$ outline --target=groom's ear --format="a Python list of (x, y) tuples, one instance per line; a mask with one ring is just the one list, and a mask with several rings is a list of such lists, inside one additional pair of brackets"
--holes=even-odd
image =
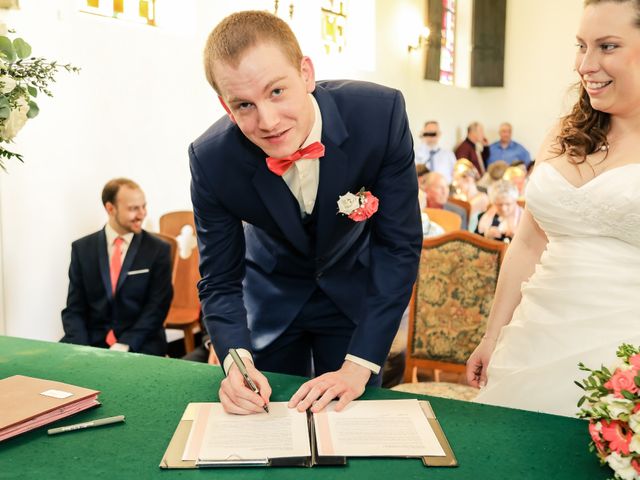
[(235, 124), (237, 123), (234, 117), (229, 108), (221, 96), (218, 96), (218, 99), (220, 103), (226, 112), (232, 122)]

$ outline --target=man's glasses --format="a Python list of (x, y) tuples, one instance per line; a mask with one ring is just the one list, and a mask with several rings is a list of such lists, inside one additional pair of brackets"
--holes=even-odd
[(436, 132), (423, 132), (422, 135), (422, 137), (434, 137), (438, 135), (438, 133)]

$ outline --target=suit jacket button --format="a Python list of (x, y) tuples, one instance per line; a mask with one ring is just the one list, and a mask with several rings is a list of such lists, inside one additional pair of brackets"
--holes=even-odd
[(318, 272), (316, 275), (316, 279), (319, 279), (323, 276), (323, 272)]

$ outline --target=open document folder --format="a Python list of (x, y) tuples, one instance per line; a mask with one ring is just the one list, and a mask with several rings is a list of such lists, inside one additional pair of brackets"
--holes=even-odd
[(76, 386), (55, 381), (35, 378), (20, 375), (16, 375), (0, 380), (0, 441), (4, 440), (58, 420), (100, 404), (97, 399), (99, 391)]
[(321, 412), (315, 414), (289, 409), (286, 402), (273, 402), (269, 404), (270, 412), (243, 416), (225, 413), (220, 403), (189, 403), (160, 464), (160, 468), (194, 468), (228, 466), (290, 466), (345, 465), (347, 457), (390, 457), (421, 458), (426, 466), (457, 466), (457, 461), (428, 402), (413, 400), (365, 400), (351, 402), (343, 412), (334, 412), (335, 401)]

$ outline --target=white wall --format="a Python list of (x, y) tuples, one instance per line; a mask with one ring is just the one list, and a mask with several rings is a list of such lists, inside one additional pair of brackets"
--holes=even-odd
[[(40, 98), (41, 114), (20, 132), (15, 148), (24, 154), (25, 163), (9, 162), (9, 174), (0, 174), (0, 333), (4, 317), (5, 334), (56, 341), (62, 334), (59, 314), (65, 303), (71, 241), (100, 228), (106, 219), (98, 196), (105, 181), (116, 176), (129, 176), (140, 183), (148, 196), (149, 215), (146, 227), (155, 231), (159, 215), (166, 211), (190, 208), (187, 144), (223, 113), (202, 74), (201, 52), (207, 32), (225, 15), (237, 8), (267, 8), (274, 3), (263, 0), (181, 0), (181, 13), (163, 11), (176, 20), (171, 26), (156, 29), (75, 13), (75, 0), (22, 0), (20, 12), (3, 12), (4, 18), (32, 45), (35, 54), (72, 63), (83, 68), (79, 75), (60, 73), (53, 88), (55, 99)], [(551, 121), (559, 115), (566, 86), (572, 79), (572, 48), (582, 0), (509, 0), (507, 14), (507, 40), (505, 89), (461, 89), (423, 80), (423, 60), (418, 52), (407, 54), (407, 45), (418, 38), (410, 29), (423, 18), (423, 0), (350, 0), (351, 16), (358, 33), (351, 41), (371, 49), (340, 62), (324, 57), (312, 37), (318, 24), (313, 22), (312, 0), (304, 0), (297, 11), (294, 26), (306, 51), (312, 52), (319, 78), (361, 78), (400, 88), (405, 95), (412, 131), (417, 132), (426, 118), (439, 118), (448, 145), (460, 139), (468, 122), (479, 120), (486, 124), (488, 135), (494, 138), (499, 122), (509, 119), (514, 125), (516, 138), (534, 151)], [(163, 5), (176, 7), (174, 0), (165, 0)]]

